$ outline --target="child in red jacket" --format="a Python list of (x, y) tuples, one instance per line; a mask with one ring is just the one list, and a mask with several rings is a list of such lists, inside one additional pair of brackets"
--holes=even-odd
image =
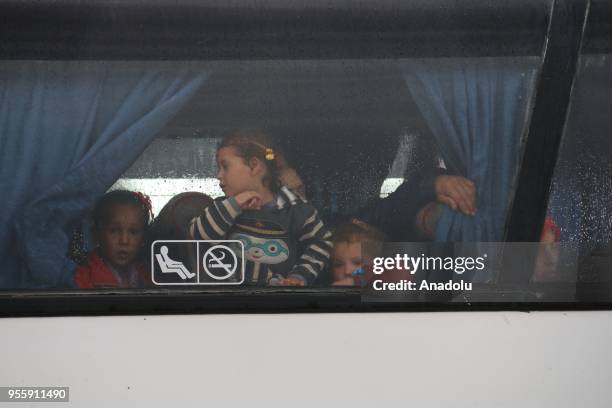
[(97, 202), (94, 208), (93, 219), (94, 223), (93, 230), (98, 246), (89, 254), (85, 263), (77, 269), (74, 279), (75, 285), (79, 288), (140, 288), (151, 285), (150, 275), (144, 265), (140, 260), (145, 241), (145, 233), (151, 219), (151, 207), (150, 200), (144, 194), (123, 190), (115, 190), (104, 195)]

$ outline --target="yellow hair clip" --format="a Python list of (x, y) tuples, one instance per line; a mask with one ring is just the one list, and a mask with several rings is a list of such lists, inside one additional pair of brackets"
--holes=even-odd
[(275, 155), (274, 154), (273, 149), (269, 148), (266, 148), (265, 151), (265, 156), (266, 160), (271, 161), (275, 159)]

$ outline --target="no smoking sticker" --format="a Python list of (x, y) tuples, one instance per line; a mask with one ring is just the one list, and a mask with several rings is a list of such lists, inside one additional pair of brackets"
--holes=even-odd
[(244, 244), (238, 240), (222, 240), (216, 241), (198, 240), (163, 240), (153, 242), (151, 249), (152, 280), (158, 286), (173, 285), (241, 285), (244, 281)]
[(207, 275), (212, 279), (220, 281), (230, 279), (236, 272), (238, 265), (238, 260), (236, 255), (230, 247), (220, 244), (207, 249), (203, 256), (202, 262), (202, 266)]

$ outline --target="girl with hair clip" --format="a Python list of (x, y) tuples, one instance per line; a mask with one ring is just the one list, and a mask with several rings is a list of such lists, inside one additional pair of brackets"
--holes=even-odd
[(75, 272), (74, 283), (79, 288), (140, 288), (149, 286), (151, 281), (147, 269), (142, 261), (142, 251), (145, 244), (145, 236), (147, 228), (152, 218), (151, 204), (149, 198), (142, 193), (123, 190), (115, 190), (105, 194), (95, 204), (93, 214), (93, 232), (98, 245), (87, 257), (84, 263)]
[(311, 285), (328, 263), (332, 247), (331, 234), (324, 225), (316, 209), (297, 194), (285, 186), (281, 186), (279, 171), (285, 162), (264, 135), (255, 131), (242, 131), (225, 138), (218, 147), (216, 158), (219, 170), (217, 177), (226, 196), (215, 200), (202, 214), (191, 221), (189, 231), (192, 238), (206, 240), (232, 239), (242, 241), (245, 251), (245, 283), (255, 285)]

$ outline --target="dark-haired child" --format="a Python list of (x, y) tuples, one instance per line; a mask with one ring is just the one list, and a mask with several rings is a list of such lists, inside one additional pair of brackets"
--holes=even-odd
[(193, 238), (210, 240), (231, 239), (243, 241), (245, 249), (246, 276), (245, 283), (259, 285), (308, 285), (314, 282), (328, 263), (332, 247), (331, 234), (324, 225), (315, 209), (297, 194), (286, 187), (281, 187), (279, 176), (279, 154), (263, 134), (251, 131), (243, 131), (225, 138), (218, 147), (216, 158), (219, 170), (217, 176), (225, 197), (216, 200), (198, 217), (193, 219), (190, 226), (190, 234)]
[(107, 193), (96, 202), (93, 214), (93, 232), (98, 246), (89, 254), (85, 263), (77, 269), (74, 279), (75, 285), (79, 288), (100, 288), (104, 287), (123, 288), (141, 288), (149, 285), (150, 278), (145, 267), (140, 258), (145, 241), (145, 233), (151, 219), (151, 206), (149, 198), (141, 193), (124, 190), (116, 190)]

